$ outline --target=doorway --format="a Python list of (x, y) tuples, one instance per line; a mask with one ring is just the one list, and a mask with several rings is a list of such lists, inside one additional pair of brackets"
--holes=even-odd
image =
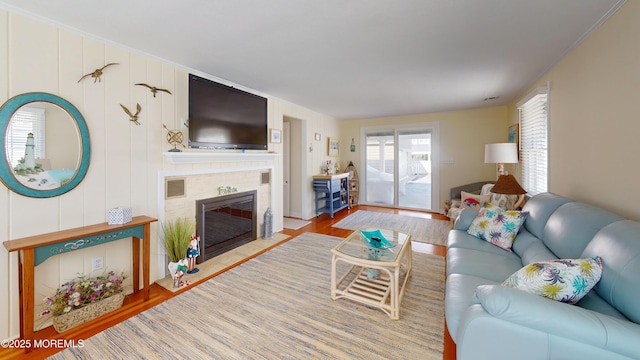
[(283, 145), (283, 217), (290, 217), (290, 171), (291, 167), (290, 156), (290, 121), (283, 121), (283, 131), (282, 135)]
[(306, 145), (303, 134), (306, 129), (305, 121), (285, 116), (283, 118), (283, 187), (283, 217), (303, 218), (303, 203), (305, 196), (303, 190), (303, 170), (305, 167), (305, 162), (304, 155), (306, 154), (303, 150)]

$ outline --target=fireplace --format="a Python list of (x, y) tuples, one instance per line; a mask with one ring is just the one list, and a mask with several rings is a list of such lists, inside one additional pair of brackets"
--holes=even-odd
[(257, 238), (257, 190), (240, 192), (196, 201), (196, 233), (200, 238), (199, 248), (200, 252), (196, 262), (199, 264), (211, 258), (254, 240)]

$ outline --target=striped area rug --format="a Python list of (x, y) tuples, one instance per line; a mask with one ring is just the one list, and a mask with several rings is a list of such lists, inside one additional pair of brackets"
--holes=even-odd
[(334, 227), (351, 230), (356, 230), (361, 227), (366, 226), (372, 226), (376, 227), (396, 230), (405, 233), (410, 234), (412, 241), (446, 246), (448, 232), (451, 228), (451, 221), (442, 220), (426, 219), (417, 217), (377, 212), (358, 210), (332, 226)]
[(442, 359), (444, 316), (444, 258), (414, 252), (412, 277), (409, 281), (401, 307), (400, 320), (393, 321), (382, 311), (345, 299), (332, 301), (330, 297), (330, 280), (331, 248), (343, 239), (317, 234), (305, 233), (292, 240), (140, 314), (85, 340), (83, 348), (68, 349), (53, 356), (52, 359), (118, 358), (123, 359), (375, 359)]

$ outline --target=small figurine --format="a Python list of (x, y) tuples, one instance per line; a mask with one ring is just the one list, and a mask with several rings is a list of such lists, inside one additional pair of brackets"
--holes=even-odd
[(174, 273), (173, 280), (174, 278), (174, 283), (173, 287), (177, 289), (180, 285), (181, 279), (184, 274), (182, 270), (178, 270)]
[(181, 280), (184, 274), (187, 273), (187, 261), (184, 259), (178, 261), (176, 269), (173, 275), (174, 284), (174, 288), (178, 288), (180, 285)]
[(187, 261), (184, 259), (182, 259), (178, 261), (177, 271), (176, 272), (180, 271), (184, 274), (185, 272), (186, 274), (188, 269), (187, 266)]
[(194, 235), (191, 240), (190, 245), (190, 246), (187, 250), (188, 269), (187, 273), (192, 274), (192, 273), (196, 273), (200, 270), (199, 269), (195, 267), (196, 259), (196, 258), (199, 254), (198, 245), (199, 241), (199, 237), (197, 237)]

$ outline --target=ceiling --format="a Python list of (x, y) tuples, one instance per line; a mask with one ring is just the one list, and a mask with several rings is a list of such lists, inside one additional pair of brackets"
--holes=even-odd
[(623, 4), (625, 0), (317, 0), (129, 0), (125, 1), (69, 0), (0, 0), (0, 7), (24, 14), (177, 64), (188, 69), (340, 119), (398, 116), (504, 105), (519, 96), (592, 30)]

